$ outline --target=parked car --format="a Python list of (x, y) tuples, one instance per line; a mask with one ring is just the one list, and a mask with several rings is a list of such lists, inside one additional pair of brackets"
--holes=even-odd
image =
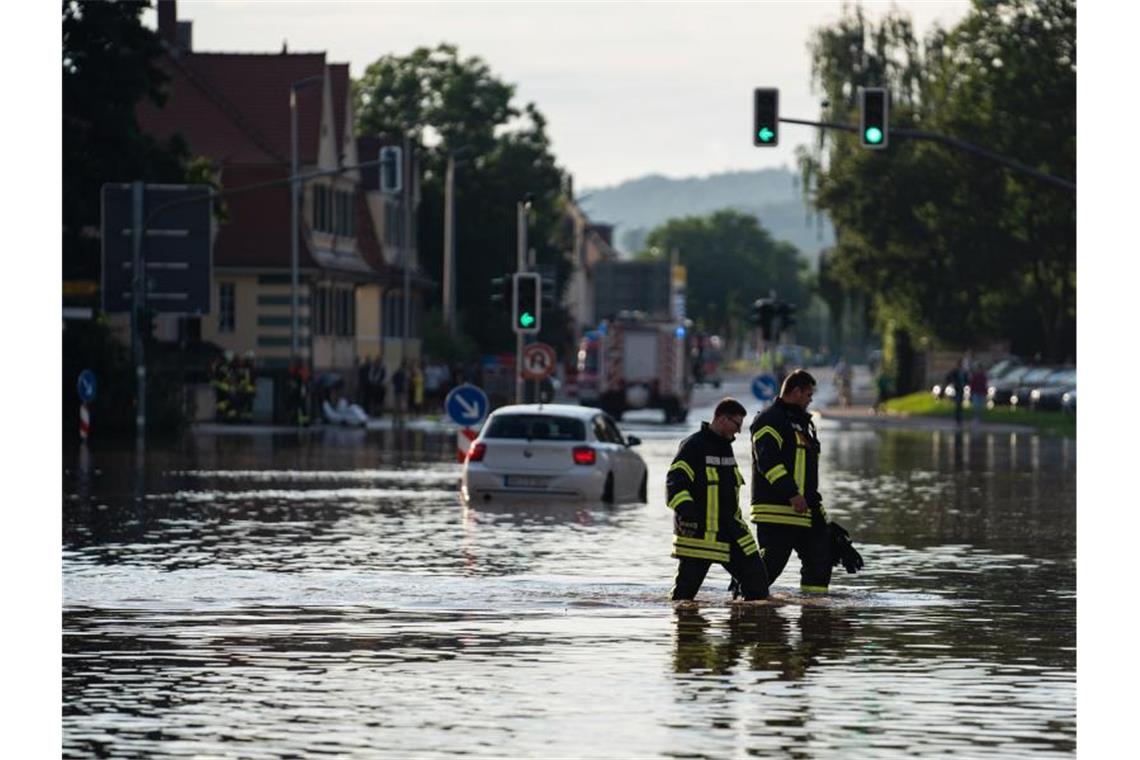
[(987, 405), (991, 407), (1010, 404), (1010, 397), (1019, 385), (1022, 378), (1034, 368), (1027, 366), (1021, 366), (1010, 371), (997, 379), (989, 378), (989, 385), (987, 391)]
[(537, 501), (550, 498), (597, 500), (608, 503), (647, 501), (647, 465), (633, 448), (641, 443), (636, 436), (624, 437), (612, 418), (599, 408), (556, 404), (502, 406), (490, 416), (468, 450), (461, 477), (461, 497), (468, 502), (525, 498)]
[(1031, 409), (1046, 410), (1062, 410), (1062, 398), (1066, 392), (1074, 391), (1076, 387), (1076, 368), (1064, 369), (1050, 376), (1044, 385), (1031, 390), (1029, 396), (1029, 405)]
[(1009, 402), (1010, 406), (1025, 409), (1029, 408), (1030, 396), (1033, 389), (1051, 384), (1050, 379), (1061, 374), (1064, 370), (1061, 367), (1034, 367), (1022, 376), (1017, 385), (1011, 392)]

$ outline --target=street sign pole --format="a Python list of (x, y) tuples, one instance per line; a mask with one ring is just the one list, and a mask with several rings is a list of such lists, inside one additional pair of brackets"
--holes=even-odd
[(141, 438), (145, 436), (146, 406), (146, 383), (145, 340), (141, 333), (146, 305), (146, 273), (144, 268), (142, 248), (144, 195), (145, 187), (142, 181), (134, 181), (132, 185), (132, 313), (131, 325), (133, 352), (135, 361), (137, 385), (136, 424), (136, 435)]
[[(518, 202), (517, 207), (517, 272), (521, 273), (526, 271), (525, 254), (527, 243), (527, 231), (526, 206), (525, 202)], [(524, 341), (523, 334), (517, 330), (517, 325), (513, 325), (516, 335), (515, 404), (521, 404), (523, 399), (522, 355)]]

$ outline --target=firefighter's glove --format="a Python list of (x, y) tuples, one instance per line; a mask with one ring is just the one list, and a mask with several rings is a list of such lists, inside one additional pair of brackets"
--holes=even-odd
[(851, 542), (848, 532), (838, 523), (832, 522), (828, 526), (831, 533), (831, 552), (832, 566), (842, 564), (846, 572), (850, 574), (856, 573), (864, 567), (864, 561)]
[(701, 538), (704, 534), (704, 528), (699, 511), (693, 502), (684, 502), (676, 508), (674, 516), (674, 533), (678, 536), (694, 538)]

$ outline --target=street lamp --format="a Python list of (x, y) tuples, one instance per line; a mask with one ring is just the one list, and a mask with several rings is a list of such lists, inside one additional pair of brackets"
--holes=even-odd
[(472, 152), (470, 146), (463, 146), (448, 152), (448, 159), (445, 183), (443, 287), (443, 313), (445, 325), (449, 336), (454, 337), (456, 330), (456, 285), (454, 184), (456, 167), (463, 163), (463, 158)]
[(304, 87), (324, 81), (324, 76), (311, 76), (292, 83), (290, 87), (291, 143), (291, 180), (290, 184), (291, 206), (291, 243), (292, 247), (291, 256), (291, 358), (296, 358), (299, 354), (299, 231), (298, 212), (300, 183), (298, 179), (298, 155), (297, 92)]

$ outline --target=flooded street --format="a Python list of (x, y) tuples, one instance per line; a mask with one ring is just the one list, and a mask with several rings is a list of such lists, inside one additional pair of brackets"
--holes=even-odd
[[(725, 571), (712, 568), (693, 609), (676, 609), (666, 600), (676, 563), (669, 556), (672, 514), (664, 505), (664, 473), (680, 439), (708, 417), (719, 393), (708, 389), (686, 425), (663, 426), (654, 415), (635, 415), (620, 426), (644, 441), (637, 449), (649, 465), (649, 504), (461, 505), (453, 433), (328, 431), (271, 435), (197, 434), (138, 456), (130, 449), (65, 450), (63, 480), (63, 738), (66, 757), (498, 756), (737, 757), (782, 753), (790, 757), (1072, 756), (1076, 745), (1076, 441), (1031, 435), (863, 429), (822, 421), (821, 489), (830, 514), (849, 529), (867, 565), (858, 576), (837, 572), (828, 598), (804, 599), (794, 555), (765, 607), (730, 606)], [(750, 481), (748, 440), (738, 436), (735, 456)], [(722, 388), (757, 409), (745, 386)]]

